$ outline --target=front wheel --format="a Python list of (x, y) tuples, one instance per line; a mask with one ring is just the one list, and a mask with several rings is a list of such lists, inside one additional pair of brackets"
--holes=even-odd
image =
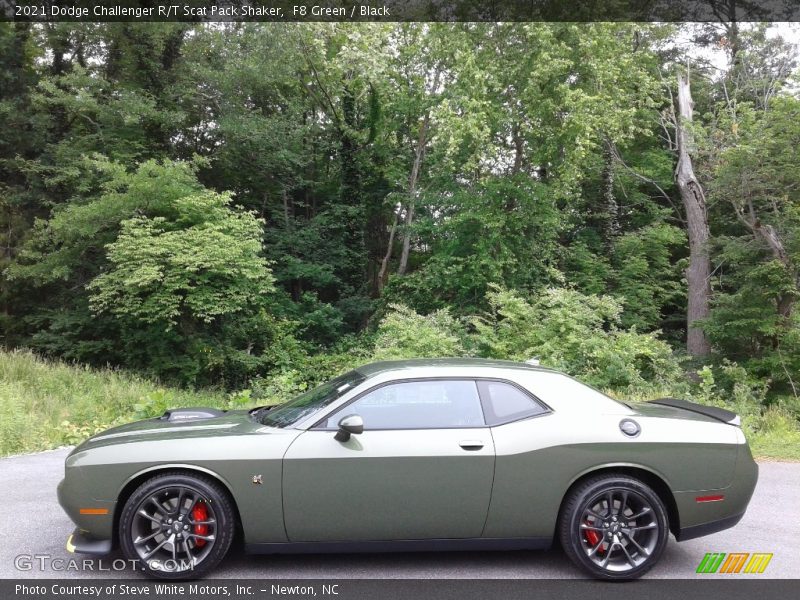
[(591, 575), (599, 579), (622, 580), (638, 578), (652, 568), (658, 561), (665, 547), (669, 534), (667, 513), (661, 499), (649, 486), (634, 478), (623, 475), (604, 475), (588, 479), (576, 487), (567, 498), (561, 514), (559, 532), (563, 548), (572, 561)]
[(234, 531), (234, 511), (227, 493), (217, 482), (207, 477), (176, 472), (158, 475), (144, 482), (128, 499), (121, 513), (119, 535), (122, 549), (126, 557), (150, 576), (165, 579), (185, 579), (203, 576), (220, 562), (230, 547)]

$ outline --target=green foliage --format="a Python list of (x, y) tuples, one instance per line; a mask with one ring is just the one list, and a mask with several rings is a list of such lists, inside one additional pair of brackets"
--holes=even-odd
[(619, 390), (665, 385), (678, 378), (680, 367), (669, 345), (659, 339), (656, 333), (640, 334), (634, 330), (619, 330), (622, 306), (610, 296), (585, 295), (574, 290), (550, 288), (530, 301), (511, 291), (496, 288), (489, 293), (490, 313), (473, 321), (476, 332), (476, 343), (482, 355), (494, 358), (524, 360), (535, 357), (544, 365), (567, 372), (598, 387)]
[(799, 405), (796, 397), (781, 397), (772, 402), (768, 402), (769, 381), (754, 376), (739, 364), (725, 359), (716, 369), (706, 365), (697, 372), (701, 382), (688, 393), (692, 400), (734, 411), (741, 417), (743, 430), (755, 455), (760, 457), (799, 460), (800, 456), (798, 449), (800, 442), (800, 430), (797, 423)]
[(728, 360), (723, 360), (720, 366), (714, 367), (705, 364), (697, 373), (699, 381), (689, 392), (693, 400), (704, 404), (717, 406), (734, 411), (742, 417), (743, 426), (748, 433), (753, 433), (758, 429), (768, 390), (769, 383), (754, 377), (738, 364)]
[[(797, 163), (800, 140), (800, 102), (796, 97), (781, 94), (765, 99), (749, 88), (747, 102), (716, 106), (711, 143), (716, 145), (712, 163), (714, 178), (710, 190), (711, 199), (722, 203), (725, 210), (718, 219), (722, 230), (715, 246), (717, 259), (721, 266), (713, 312), (704, 327), (720, 353), (739, 362), (755, 375), (770, 381), (772, 389), (777, 393), (797, 395), (795, 378), (800, 368), (800, 323), (794, 303), (800, 298), (800, 221)], [(765, 44), (763, 50), (768, 55), (780, 41), (768, 42), (763, 36), (763, 31), (756, 30), (753, 35), (753, 49)], [(767, 76), (762, 70), (757, 76)]]
[(396, 304), (389, 307), (389, 311), (379, 324), (372, 358), (376, 360), (385, 360), (420, 357), (461, 356), (466, 354), (462, 341), (463, 334), (461, 324), (446, 310), (439, 310), (425, 316), (420, 315), (408, 307)]
[(262, 404), (278, 404), (286, 401), (308, 389), (309, 389), (308, 378), (308, 374), (295, 369), (287, 368), (274, 373), (267, 379), (256, 378), (252, 381), (253, 397), (258, 399)]
[(684, 266), (681, 261), (674, 260), (675, 249), (686, 244), (686, 234), (676, 227), (665, 223), (660, 223), (621, 235), (614, 245), (614, 265), (613, 276), (615, 295), (622, 301), (624, 308), (620, 321), (622, 327), (634, 327), (645, 331), (655, 329), (663, 321), (666, 311), (673, 311), (684, 303), (686, 294), (682, 281), (681, 271)]
[(788, 321), (777, 312), (776, 305), (779, 294), (794, 293), (794, 284), (783, 265), (774, 260), (748, 264), (748, 259), (741, 260), (739, 241), (729, 241), (721, 256), (737, 262), (737, 269), (730, 272), (723, 291), (714, 300), (714, 310), (702, 326), (721, 354), (742, 363), (752, 373), (771, 382), (784, 391), (791, 390), (798, 380), (797, 375), (800, 371), (800, 317), (795, 312)]
[[(51, 439), (55, 438), (65, 445), (78, 445), (88, 438), (101, 432), (113, 426), (125, 423), (128, 419), (119, 417), (109, 422), (96, 418), (88, 422), (76, 423), (66, 420), (62, 422), (56, 427), (51, 427), (46, 434), (46, 439)], [(152, 416), (148, 414), (147, 417)]]
[(607, 288), (612, 272), (609, 258), (593, 251), (589, 244), (584, 240), (580, 239), (563, 250), (561, 263), (565, 279), (571, 282), (574, 287), (584, 293), (590, 295), (603, 293)]
[(515, 289), (536, 290), (561, 278), (556, 267), (561, 216), (545, 187), (522, 178), (491, 178), (474, 189), (457, 191), (439, 213), (418, 221), (417, 228), (421, 236), (430, 241), (429, 259), (410, 276), (392, 281), (384, 296), (389, 301), (403, 302), (425, 312), (444, 307), (456, 307), (459, 313), (464, 314), (485, 308), (484, 299), (490, 285), (495, 284)]
[(171, 214), (172, 206), (178, 199), (198, 192), (202, 189), (196, 178), (194, 165), (177, 161), (148, 161), (140, 165), (132, 172), (128, 172), (123, 165), (111, 162), (101, 156), (81, 161), (79, 175), (98, 183), (91, 197), (62, 205), (54, 209), (49, 218), (37, 220), (31, 235), (19, 253), (19, 259), (7, 270), (11, 279), (24, 279), (38, 286), (61, 280), (70, 282), (93, 275), (104, 266), (103, 247), (115, 240), (123, 222), (139, 213), (164, 216)]
[(172, 219), (139, 217), (122, 222), (118, 239), (106, 247), (110, 267), (90, 284), (92, 307), (99, 312), (110, 312), (121, 318), (148, 325), (161, 322), (167, 330), (189, 323), (212, 323), (219, 318), (245, 313), (263, 305), (262, 300), (271, 293), (273, 281), (266, 262), (261, 256), (261, 225), (252, 215), (231, 209), (229, 195), (208, 193), (177, 198), (171, 205)]
[[(275, 301), (274, 280), (262, 252), (262, 222), (246, 211), (233, 207), (230, 195), (204, 190), (196, 179), (196, 165), (180, 162), (144, 162), (132, 174), (111, 161), (95, 160), (88, 163), (105, 177), (98, 196), (85, 202), (76, 202), (54, 212), (49, 221), (41, 221), (19, 260), (9, 268), (9, 276), (42, 287), (62, 278), (82, 288), (86, 295), (76, 297), (72, 327), (63, 314), (50, 317), (46, 311), (30, 319), (48, 319), (49, 335), (42, 331), (33, 337), (33, 344), (52, 351), (60, 349), (59, 330), (67, 329), (71, 335), (87, 339), (97, 333), (122, 338), (113, 352), (122, 356), (127, 364), (183, 383), (241, 385), (249, 377), (277, 363), (303, 352), (291, 339), (291, 324), (270, 314)], [(103, 354), (107, 346), (87, 346), (75, 358)], [(274, 351), (263, 353), (267, 343)]]
[[(646, 397), (663, 391), (738, 407), (755, 423), (748, 431), (772, 440), (800, 413), (800, 325), (796, 303), (800, 297), (800, 105), (792, 78), (798, 53), (765, 25), (744, 24), (736, 30), (737, 59), (717, 73), (694, 61), (691, 70), (695, 104), (693, 162), (707, 198), (713, 267), (711, 313), (702, 325), (714, 347), (699, 385), (680, 371), (686, 327), (685, 271), (689, 251), (674, 171), (673, 93), (666, 89), (684, 55), (696, 56), (684, 25), (612, 23), (369, 23), (241, 24), (5, 23), (0, 25), (0, 332), (3, 344), (89, 365), (121, 367), (185, 387), (221, 387), (229, 394), (216, 404), (232, 408), (281, 400), (372, 358), (451, 355), (539, 358), (616, 394)], [(62, 421), (71, 441), (118, 417), (88, 413), (54, 420), (42, 436), (53, 439)], [(37, 429), (24, 410), (5, 412), (0, 431), (15, 448), (26, 444), (16, 431)], [(136, 395), (141, 415), (157, 413), (178, 396), (157, 386)], [(706, 40), (722, 42), (718, 28), (707, 26)]]
[(133, 406), (135, 419), (143, 419), (155, 417), (163, 415), (165, 411), (174, 406), (174, 399), (172, 394), (168, 391), (162, 388), (150, 392)]

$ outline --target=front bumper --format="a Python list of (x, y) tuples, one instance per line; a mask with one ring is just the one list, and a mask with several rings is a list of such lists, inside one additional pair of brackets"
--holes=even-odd
[(69, 552), (99, 556), (105, 555), (111, 552), (112, 548), (112, 540), (108, 539), (96, 539), (92, 538), (79, 528), (76, 528), (69, 537), (66, 543), (66, 548)]
[(115, 502), (95, 500), (86, 491), (86, 485), (77, 472), (73, 471), (59, 483), (57, 490), (57, 495), (59, 503), (65, 512), (78, 528), (76, 531), (81, 531), (93, 539), (113, 539), (114, 512), (117, 506)]

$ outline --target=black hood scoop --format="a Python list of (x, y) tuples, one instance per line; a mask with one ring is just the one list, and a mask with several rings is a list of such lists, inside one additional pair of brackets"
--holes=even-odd
[(218, 409), (201, 407), (193, 407), (191, 408), (179, 408), (167, 410), (159, 419), (165, 421), (176, 423), (208, 419), (223, 416), (224, 412)]

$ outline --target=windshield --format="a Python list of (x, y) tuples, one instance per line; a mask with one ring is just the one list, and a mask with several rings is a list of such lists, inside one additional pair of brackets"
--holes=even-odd
[(287, 427), (310, 415), (333, 402), (351, 389), (365, 380), (365, 376), (355, 371), (350, 371), (309, 391), (303, 393), (291, 400), (266, 412), (259, 419), (262, 424), (275, 427)]

